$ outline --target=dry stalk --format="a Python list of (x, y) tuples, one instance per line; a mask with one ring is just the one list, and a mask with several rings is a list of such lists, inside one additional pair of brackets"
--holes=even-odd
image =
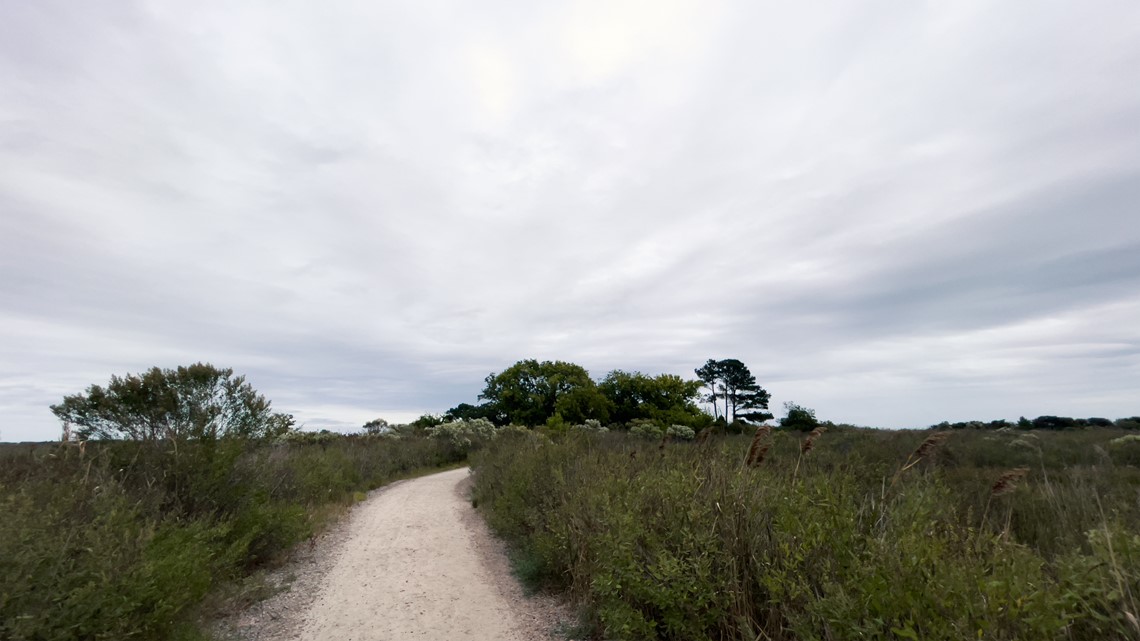
[(945, 431), (934, 433), (927, 437), (909, 457), (904, 464), (893, 477), (891, 485), (895, 484), (903, 473), (917, 465), (931, 455), (949, 438), (951, 432)]
[(821, 425), (813, 430), (804, 441), (801, 447), (801, 454), (805, 455), (813, 449), (815, 441), (822, 435), (825, 430)]
[(1028, 474), (1030, 468), (1024, 467), (1019, 467), (1008, 471), (999, 477), (991, 489), (991, 497), (997, 497), (1013, 491), (1021, 480)]
[(798, 470), (803, 459), (814, 447), (815, 441), (822, 435), (825, 430), (824, 426), (818, 426), (810, 432), (808, 436), (801, 445), (801, 451), (796, 464), (793, 474), (793, 483), (798, 476)]
[(763, 442), (770, 433), (772, 428), (768, 425), (762, 425), (757, 429), (751, 444), (745, 462), (746, 466), (752, 467), (758, 465), (763, 459), (770, 447), (770, 443), (764, 446)]
[(712, 434), (714, 428), (710, 426), (702, 430), (697, 436), (696, 440), (696, 444), (702, 444), (709, 440)]
[[(989, 509), (994, 498), (1007, 494), (1015, 490), (1019, 482), (1025, 478), (1029, 471), (1028, 467), (1018, 467), (1010, 470), (1001, 475), (996, 481), (992, 487), (983, 513), (982, 524), (984, 528), (988, 514)], [(1003, 534), (1007, 531), (1009, 526), (1007, 517), (1007, 524)]]
[(750, 452), (750, 460), (748, 464), (751, 467), (759, 466), (764, 460), (771, 447), (771, 442), (766, 442), (753, 453)]

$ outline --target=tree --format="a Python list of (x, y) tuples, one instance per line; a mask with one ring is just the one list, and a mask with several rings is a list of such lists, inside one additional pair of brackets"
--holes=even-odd
[(719, 410), (717, 403), (722, 391), (718, 391), (718, 384), (722, 379), (722, 369), (719, 362), (713, 359), (709, 359), (706, 364), (694, 370), (699, 379), (709, 390), (709, 394), (701, 398), (702, 401), (711, 403), (713, 408), (714, 418), (720, 418)]
[(434, 415), (429, 413), (425, 413), (413, 421), (408, 425), (415, 429), (426, 429), (440, 425), (444, 422), (444, 418), (438, 415)]
[(209, 364), (197, 363), (175, 369), (152, 368), (141, 375), (113, 376), (107, 386), (91, 385), (84, 393), (64, 397), (61, 403), (51, 406), (52, 412), (68, 426), (78, 426), (77, 436), (82, 439), (126, 439), (140, 441), (174, 440), (178, 439), (213, 440), (220, 438), (260, 438), (285, 434), (293, 425), (292, 415), (271, 412), (270, 402), (254, 390), (242, 376), (233, 376), (233, 369), (220, 369)]
[(695, 403), (700, 399), (701, 381), (686, 380), (679, 376), (668, 374), (650, 376), (637, 372), (613, 370), (598, 384), (598, 388), (611, 404), (610, 420), (621, 423), (628, 423), (636, 419), (650, 419), (665, 425), (679, 424), (689, 426), (701, 426), (710, 420)]
[(726, 359), (718, 361), (709, 359), (704, 366), (696, 369), (695, 373), (709, 390), (709, 395), (702, 399), (713, 404), (714, 416), (720, 417), (717, 399), (723, 399), (724, 407), (723, 417), (729, 424), (739, 419), (758, 422), (772, 418), (771, 414), (766, 412), (770, 398), (769, 393), (757, 384), (755, 377), (743, 363), (736, 359)]
[(365, 433), (371, 435), (377, 435), (386, 433), (391, 431), (392, 427), (387, 420), (380, 418), (376, 418), (364, 424), (362, 428)]
[(561, 361), (539, 361), (532, 359), (519, 361), (499, 374), (490, 374), (485, 378), (486, 387), (478, 397), (492, 407), (500, 421), (532, 426), (544, 424), (547, 420), (557, 416), (570, 423), (581, 423), (590, 418), (606, 422), (609, 417), (609, 402), (598, 390), (596, 385), (584, 368), (575, 364)]
[(818, 427), (819, 423), (813, 410), (788, 401), (784, 405), (787, 415), (780, 422), (782, 428), (803, 431), (811, 431)]
[(467, 403), (461, 403), (455, 407), (448, 410), (444, 415), (445, 421), (486, 419), (496, 423), (500, 422), (501, 418), (493, 405), (489, 404), (474, 405)]

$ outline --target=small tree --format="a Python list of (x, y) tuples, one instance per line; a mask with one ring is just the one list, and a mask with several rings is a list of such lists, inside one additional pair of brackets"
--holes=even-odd
[(784, 405), (787, 415), (780, 421), (782, 428), (803, 431), (811, 431), (818, 427), (819, 423), (815, 415), (815, 411), (791, 402), (784, 403)]
[(84, 393), (64, 397), (61, 403), (51, 406), (52, 412), (67, 426), (76, 426), (79, 439), (123, 439), (141, 441), (177, 440), (213, 440), (224, 437), (257, 438), (284, 435), (293, 425), (292, 415), (271, 412), (270, 402), (252, 388), (242, 376), (233, 376), (233, 369), (219, 369), (209, 364), (198, 363), (174, 369), (152, 368), (141, 375), (112, 376), (107, 386), (91, 385)]
[(369, 435), (379, 435), (392, 431), (392, 427), (389, 422), (382, 418), (376, 418), (364, 424), (362, 428), (365, 433)]

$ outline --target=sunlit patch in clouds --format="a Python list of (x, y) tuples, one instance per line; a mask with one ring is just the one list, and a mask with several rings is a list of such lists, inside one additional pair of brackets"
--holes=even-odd
[(268, 1), (97, 5), (46, 1), (6, 4), (0, 24), (0, 439), (41, 439), (59, 433), (47, 405), (112, 375), (203, 360), (234, 368), (310, 428), (352, 429), (379, 415), (394, 421), (476, 400), (484, 375), (529, 357), (577, 361), (599, 376), (612, 367), (688, 374), (708, 358), (740, 358), (780, 402), (794, 399), (830, 419), (898, 427), (1026, 414), (1134, 415), (1140, 380), (1140, 82), (1140, 6), (1124, 0), (1082, 5), (970, 2), (902, 7), (850, 2), (780, 7), (744, 2), (403, 3), (338, 1), (288, 6)]

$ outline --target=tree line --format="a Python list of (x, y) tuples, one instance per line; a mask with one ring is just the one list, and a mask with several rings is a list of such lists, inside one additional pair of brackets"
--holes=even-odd
[[(770, 395), (758, 383), (746, 365), (737, 359), (711, 360), (695, 370), (696, 380), (672, 374), (647, 374), (614, 369), (596, 382), (582, 366), (569, 362), (528, 359), (519, 361), (501, 372), (488, 374), (477, 404), (462, 403), (444, 413), (441, 420), (486, 419), (498, 425), (516, 424), (528, 426), (582, 424), (590, 420), (609, 425), (627, 425), (634, 421), (646, 420), (663, 425), (680, 425), (700, 429), (718, 422), (741, 424), (758, 423), (773, 417), (767, 412)], [(701, 402), (712, 404), (712, 416), (699, 406)]]
[[(770, 396), (743, 362), (736, 359), (709, 360), (694, 370), (694, 380), (671, 374), (647, 374), (615, 369), (596, 381), (583, 366), (568, 362), (527, 359), (486, 377), (477, 404), (461, 403), (441, 415), (424, 415), (410, 425), (414, 428), (426, 428), (453, 421), (483, 419), (497, 426), (509, 425), (562, 427), (596, 421), (600, 425), (623, 428), (646, 421), (662, 427), (683, 426), (698, 430), (718, 424), (740, 433), (774, 417), (768, 410)], [(85, 392), (68, 396), (50, 408), (65, 425), (65, 439), (160, 441), (275, 438), (298, 431), (291, 415), (272, 411), (270, 402), (232, 370), (202, 363), (170, 369), (153, 368), (139, 375), (113, 376), (107, 386), (90, 385)], [(1075, 418), (1046, 415), (1034, 419), (952, 422), (933, 424), (930, 429), (1039, 429), (1056, 430), (1104, 427), (1140, 430), (1140, 418)], [(793, 403), (785, 403), (786, 415), (778, 422), (786, 429), (809, 431), (821, 424), (812, 409)], [(364, 432), (383, 433), (391, 426), (379, 418), (364, 425)]]
[(930, 429), (956, 429), (990, 430), (1003, 429), (1044, 430), (1054, 430), (1115, 427), (1121, 429), (1136, 430), (1140, 429), (1140, 416), (1120, 418), (1113, 420), (1101, 417), (1077, 418), (1048, 415), (1044, 415), (1031, 419), (1022, 416), (1015, 422), (1002, 419), (986, 421), (943, 422), (930, 426)]

